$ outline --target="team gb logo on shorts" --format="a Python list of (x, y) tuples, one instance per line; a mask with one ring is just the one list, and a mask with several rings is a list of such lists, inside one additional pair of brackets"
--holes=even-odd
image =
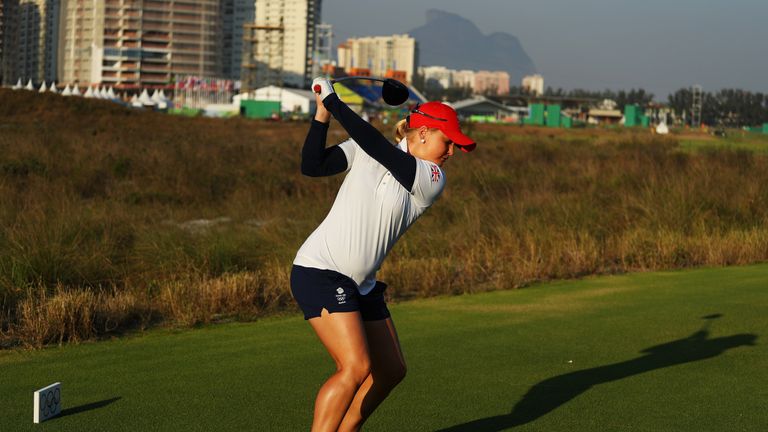
[(438, 167), (433, 165), (431, 168), (431, 178), (432, 182), (439, 182), (440, 178), (440, 171)]
[(346, 294), (344, 293), (344, 289), (340, 287), (338, 287), (336, 291), (337, 293), (336, 297), (337, 299), (338, 304), (345, 304), (346, 302)]

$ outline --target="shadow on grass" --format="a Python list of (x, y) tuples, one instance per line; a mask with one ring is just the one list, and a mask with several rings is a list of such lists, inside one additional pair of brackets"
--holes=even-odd
[(75, 407), (62, 410), (58, 417), (63, 417), (93, 410), (105, 407), (121, 399), (121, 397), (116, 397), (104, 400), (87, 404), (82, 405)]
[[(511, 412), (507, 414), (484, 418), (442, 429), (437, 432), (495, 432), (532, 422), (554, 410), (595, 386), (667, 367), (713, 358), (732, 348), (755, 345), (757, 334), (740, 334), (710, 339), (707, 324), (702, 329), (685, 338), (641, 350), (645, 355), (637, 358), (613, 364), (572, 372), (547, 379), (533, 386), (513, 408)], [(703, 317), (708, 320), (719, 318), (720, 314)]]

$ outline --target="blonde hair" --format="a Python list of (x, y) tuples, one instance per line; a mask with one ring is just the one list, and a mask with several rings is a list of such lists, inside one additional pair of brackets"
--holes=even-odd
[[(396, 143), (398, 143), (404, 138), (408, 135), (413, 133), (419, 129), (417, 128), (409, 128), (407, 119), (403, 119), (396, 123), (394, 130), (394, 134)], [(438, 128), (429, 128), (430, 131), (439, 130)]]
[(399, 142), (404, 138), (405, 138), (411, 129), (408, 128), (407, 119), (403, 119), (396, 123), (394, 130), (395, 138), (395, 142)]

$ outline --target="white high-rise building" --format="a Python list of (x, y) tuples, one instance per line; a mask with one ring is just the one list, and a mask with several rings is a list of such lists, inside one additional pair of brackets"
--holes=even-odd
[(544, 80), (542, 76), (538, 74), (526, 76), (522, 79), (522, 88), (528, 91), (533, 94), (538, 95), (542, 95), (544, 92)]
[(452, 76), (454, 71), (443, 66), (428, 66), (424, 67), (419, 67), (419, 73), (424, 79), (424, 84), (426, 88), (435, 89), (437, 88), (442, 89), (446, 89), (453, 86)]
[(355, 38), (349, 39), (338, 47), (338, 58), (339, 66), (343, 68), (349, 73), (354, 70), (368, 69), (372, 76), (383, 77), (387, 76), (398, 77), (403, 73), (405, 81), (410, 83), (416, 70), (417, 58), (417, 47), (415, 39), (406, 34), (400, 35)]
[(321, 0), (256, 0), (255, 23), (246, 26), (246, 39), (243, 79), (249, 88), (257, 88), (264, 85), (273, 84), (304, 88), (308, 88), (312, 79), (312, 64), (315, 40), (315, 27), (320, 20)]
[(454, 86), (459, 87), (464, 87), (474, 89), (475, 85), (475, 72), (471, 70), (460, 70), (458, 71), (453, 71), (452, 76), (452, 81)]

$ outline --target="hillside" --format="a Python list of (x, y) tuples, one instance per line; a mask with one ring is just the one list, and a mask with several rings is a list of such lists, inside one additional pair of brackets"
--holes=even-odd
[(483, 34), (474, 23), (458, 15), (434, 9), (427, 11), (425, 24), (408, 32), (419, 43), (419, 64), (423, 66), (439, 65), (453, 69), (486, 70), (500, 70), (510, 73), (512, 85), (518, 85), (522, 77), (536, 72), (535, 65), (516, 37), (508, 33), (498, 32), (488, 35)]

